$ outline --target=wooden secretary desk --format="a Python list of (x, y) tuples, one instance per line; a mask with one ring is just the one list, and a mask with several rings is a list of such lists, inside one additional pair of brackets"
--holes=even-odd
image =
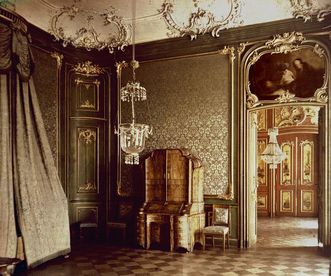
[(151, 152), (145, 160), (144, 168), (145, 170), (145, 201), (139, 212), (137, 224), (137, 240), (139, 245), (147, 249), (154, 246), (171, 251), (181, 248), (192, 251), (196, 242), (201, 242), (201, 231), (205, 225), (205, 219), (203, 197), (203, 168), (200, 160), (191, 155), (187, 150), (171, 149), (159, 149)]

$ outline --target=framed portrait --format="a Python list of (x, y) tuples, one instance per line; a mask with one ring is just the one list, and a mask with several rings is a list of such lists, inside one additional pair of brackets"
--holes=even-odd
[(310, 190), (301, 190), (301, 212), (313, 212), (314, 200), (313, 202), (314, 191)]
[(273, 40), (268, 41), (262, 46), (255, 49), (249, 57), (246, 72), (246, 100), (249, 108), (257, 106), (261, 104), (280, 102), (295, 102), (308, 101), (327, 102), (328, 65), (327, 56), (324, 49), (318, 43), (310, 40), (306, 40), (301, 33), (293, 32), (275, 36)]
[(267, 195), (258, 195), (257, 198), (257, 208), (260, 209), (267, 209)]
[(293, 212), (293, 193), (292, 191), (282, 190), (280, 192), (280, 201), (281, 199), (280, 210), (282, 212)]

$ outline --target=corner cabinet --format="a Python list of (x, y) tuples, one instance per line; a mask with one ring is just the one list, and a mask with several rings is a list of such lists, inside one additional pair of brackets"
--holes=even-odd
[[(69, 64), (65, 65), (66, 87), (66, 103), (67, 147), (66, 154), (67, 164), (67, 192), (69, 203), (70, 223), (72, 229), (76, 229), (83, 224), (93, 226), (95, 234), (103, 233), (106, 217), (107, 184), (109, 179), (107, 174), (108, 158), (108, 137), (109, 106), (110, 74), (105, 69), (87, 62), (86, 64), (73, 66)], [(74, 237), (83, 235), (80, 230), (80, 233), (73, 233)]]
[(145, 200), (144, 204), (140, 210), (137, 223), (137, 241), (139, 245), (146, 249), (153, 248), (160, 248), (172, 251), (181, 248), (192, 251), (195, 243), (201, 241), (201, 231), (205, 225), (205, 220), (203, 196), (203, 168), (199, 159), (196, 158), (186, 150), (172, 149), (153, 150), (145, 160), (144, 168), (145, 172)]

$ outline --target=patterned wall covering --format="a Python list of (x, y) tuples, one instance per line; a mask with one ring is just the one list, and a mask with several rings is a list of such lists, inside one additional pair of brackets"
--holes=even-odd
[(42, 113), (43, 119), (45, 126), (51, 149), (56, 166), (57, 164), (57, 156), (58, 152), (57, 143), (57, 128), (58, 99), (57, 90), (57, 67), (56, 60), (52, 58), (50, 54), (36, 48), (32, 48), (34, 58), (35, 66), (33, 77), (35, 85), (40, 107)]
[[(155, 132), (146, 142), (147, 151), (157, 148), (187, 148), (196, 156), (202, 160), (205, 169), (204, 176), (204, 194), (209, 195), (225, 194), (228, 188), (229, 140), (230, 99), (229, 90), (229, 59), (227, 55), (214, 54), (210, 55), (169, 60), (165, 60), (142, 63), (137, 71), (137, 78), (147, 90), (148, 107), (144, 102), (136, 104), (137, 114), (137, 122), (152, 124)], [(128, 166), (122, 165), (122, 188), (124, 193), (134, 192)], [(122, 123), (128, 120), (128, 104), (123, 103), (122, 108)], [(129, 69), (124, 69), (122, 75), (122, 86), (126, 82), (130, 73)]]

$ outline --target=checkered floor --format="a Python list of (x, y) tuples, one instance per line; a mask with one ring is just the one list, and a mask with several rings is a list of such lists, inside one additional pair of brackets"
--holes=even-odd
[[(264, 275), (329, 275), (329, 258), (321, 256), (317, 246), (307, 247), (305, 243), (300, 245), (296, 244), (290, 247), (298, 234), (289, 239), (289, 243), (279, 243), (279, 238), (274, 239), (274, 235), (279, 235), (280, 231), (287, 231), (278, 226), (283, 224), (289, 226), (290, 220), (273, 220), (263, 219), (259, 221), (258, 234), (263, 243), (259, 241), (255, 247), (247, 250), (239, 250), (233, 247), (224, 252), (219, 248), (206, 247), (206, 251), (196, 250), (192, 253), (173, 253), (156, 250), (147, 250), (124, 247), (117, 247), (106, 245), (81, 245), (75, 248), (68, 259), (60, 258), (53, 260), (34, 269), (17, 275), (55, 276), (68, 275), (153, 275), (187, 275), (191, 276), (200, 275)], [(308, 221), (300, 220), (293, 223), (291, 227), (295, 228), (294, 224), (300, 226)], [(307, 239), (315, 240), (315, 245), (317, 244), (316, 237), (306, 236)], [(287, 232), (282, 232), (282, 238), (288, 238)], [(300, 237), (301, 242), (305, 239)]]

